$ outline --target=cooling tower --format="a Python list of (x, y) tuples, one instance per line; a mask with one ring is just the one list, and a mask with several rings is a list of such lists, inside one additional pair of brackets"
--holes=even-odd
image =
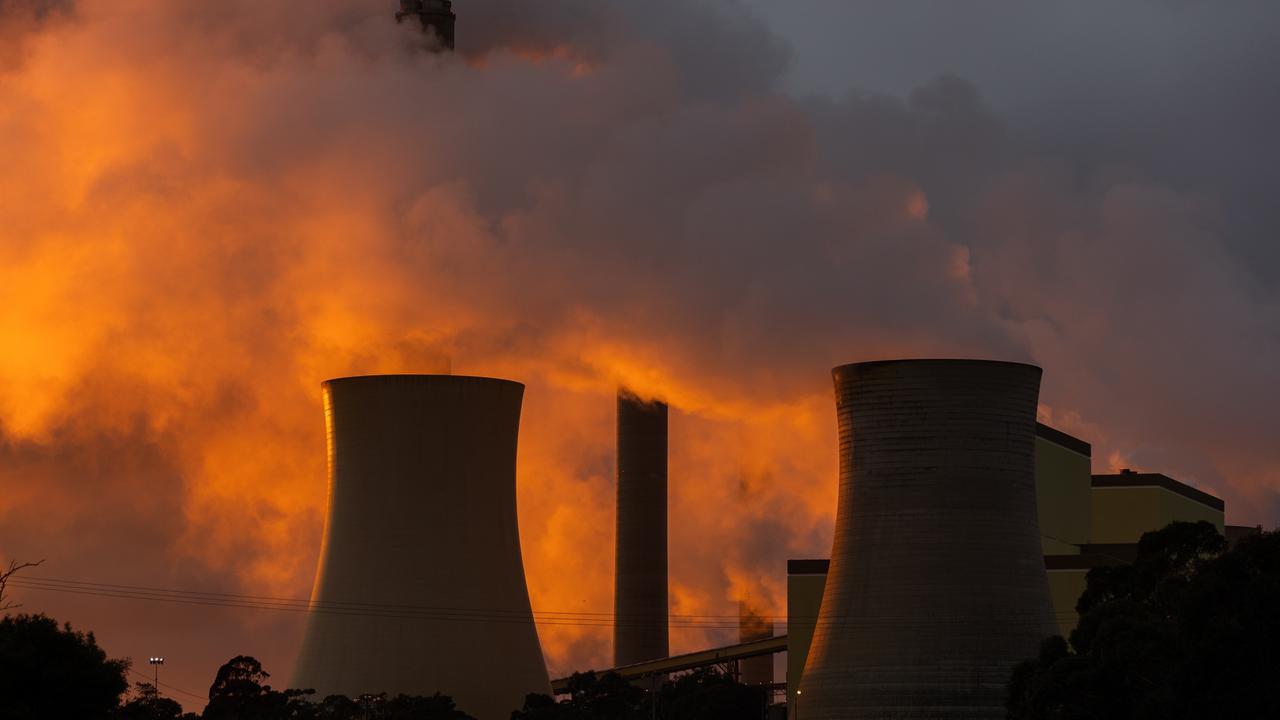
[(663, 403), (644, 401), (620, 389), (617, 400), (617, 478), (614, 657), (615, 667), (668, 657), (667, 454), (668, 407)]
[(530, 693), (549, 693), (549, 681), (527, 594), (517, 522), (515, 466), (523, 385), (503, 380), (449, 376), (384, 376), (334, 379), (323, 384), (329, 463), (329, 506), (313, 602), (292, 686), (315, 689), (318, 697), (370, 693), (453, 696), (460, 709), (482, 720), (506, 720)]
[(1004, 719), (1005, 688), (1015, 663), (1035, 656), (1043, 639), (1056, 633), (1041, 550), (1033, 471), (1036, 410), (1041, 369), (1030, 365), (980, 361), (924, 360), (863, 363), (834, 369), (840, 436), (839, 501), (831, 565), (811, 652), (803, 674), (797, 716), (804, 720), (886, 718)]

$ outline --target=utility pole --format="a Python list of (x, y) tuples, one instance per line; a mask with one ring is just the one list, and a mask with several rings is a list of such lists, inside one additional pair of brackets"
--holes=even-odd
[(659, 694), (658, 691), (658, 676), (653, 676), (650, 681), (651, 703), (651, 716), (653, 720), (656, 720), (657, 714), (657, 706)]

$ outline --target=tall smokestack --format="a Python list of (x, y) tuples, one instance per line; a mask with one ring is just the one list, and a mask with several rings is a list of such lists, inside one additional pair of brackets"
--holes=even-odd
[(329, 505), (313, 601), (292, 687), (316, 689), (317, 696), (374, 694), (451, 695), (462, 710), (482, 720), (506, 720), (530, 693), (549, 693), (549, 680), (533, 620), (523, 567), (517, 521), (515, 466), (523, 385), (503, 380), (449, 376), (382, 376), (330, 380), (323, 385), (329, 464)]
[(1037, 517), (1034, 471), (1035, 425), (1041, 369), (1030, 365), (986, 361), (922, 360), (854, 364), (834, 369), (840, 443), (839, 498), (831, 564), (811, 650), (801, 682), (803, 720), (860, 720), (872, 718), (1005, 718), (1006, 683), (1015, 664), (1037, 653), (1042, 640), (1057, 633), (1043, 560)]
[(645, 401), (620, 388), (617, 398), (617, 483), (614, 657), (615, 667), (666, 657), (669, 653), (668, 622), (667, 487), (668, 409), (665, 403)]
[(400, 11), (396, 13), (397, 22), (402, 22), (406, 19), (417, 19), (424, 31), (434, 34), (438, 40), (442, 49), (453, 50), (455, 46), (455, 32), (456, 16), (452, 10), (452, 0), (400, 0)]
[[(742, 600), (739, 604), (739, 642), (743, 643), (774, 638), (775, 628), (773, 620), (765, 615), (758, 606), (749, 600)], [(773, 683), (773, 665), (774, 659), (772, 654), (739, 660), (740, 682), (750, 685), (764, 685)]]

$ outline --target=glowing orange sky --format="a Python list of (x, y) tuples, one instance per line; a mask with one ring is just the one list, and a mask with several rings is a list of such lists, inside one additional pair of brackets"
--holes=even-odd
[[(1107, 194), (1089, 222), (1039, 225), (1076, 209), (1032, 176), (1012, 171), (972, 204), (972, 223), (1001, 245), (975, 248), (949, 235), (912, 163), (857, 173), (835, 171), (810, 111), (763, 83), (705, 96), (677, 53), (623, 23), (606, 25), (611, 44), (557, 38), (553, 28), (497, 40), (461, 59), (414, 54), (411, 34), (357, 0), (315, 2), (307, 15), (243, 0), (215, 4), (82, 0), (73, 16), (9, 24), (21, 50), (0, 69), (0, 404), (1, 557), (48, 557), (47, 576), (305, 598), (314, 572), (325, 497), (320, 381), (356, 373), (452, 371), (510, 378), (527, 383), (519, 460), (521, 532), (534, 607), (605, 612), (612, 608), (613, 393), (618, 382), (671, 402), (672, 613), (732, 615), (743, 596), (783, 612), (783, 559), (825, 554), (835, 500), (835, 424), (828, 371), (833, 364), (877, 357), (951, 354), (1039, 360), (1046, 368), (1045, 418), (1098, 444), (1097, 466), (1125, 464), (1142, 419), (1117, 419), (1118, 434), (1106, 429), (1115, 381), (1082, 370), (1114, 341), (1114, 308), (1134, 307), (1123, 296), (1083, 297), (1079, 283), (1101, 266), (1128, 266), (1111, 239), (1166, 214), (1175, 225), (1183, 199), (1170, 191), (1123, 187)], [(97, 631), (110, 653), (144, 658), (158, 644), (175, 657), (173, 683), (201, 692), (219, 663), (239, 651), (260, 656), (278, 677), (287, 677), (299, 626), (295, 618), (115, 604), (31, 594), (23, 602)], [(1278, 476), (1259, 444), (1226, 433), (1209, 436), (1175, 473), (1235, 478), (1224, 495), (1267, 497)], [(559, 625), (541, 629), (553, 673), (605, 664), (610, 654), (608, 629)], [(733, 639), (731, 630), (675, 629), (673, 652)], [(884, 114), (917, 112), (874, 103), (847, 111), (852, 136)], [(1158, 408), (1164, 384), (1129, 373), (1136, 404)], [(1044, 252), (1058, 259), (1070, 277), (1034, 277)], [(1165, 247), (1200, 253), (1199, 238), (1167, 233)], [(1221, 295), (1231, 283), (1201, 275), (1191, 288)], [(1025, 238), (1055, 238), (1044, 249)]]

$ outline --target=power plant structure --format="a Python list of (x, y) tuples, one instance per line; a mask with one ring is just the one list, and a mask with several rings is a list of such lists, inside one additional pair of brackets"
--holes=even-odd
[(515, 467), (523, 384), (503, 380), (456, 376), (404, 375), (335, 379), (323, 384), (329, 467), (329, 499), (323, 543), (306, 630), (292, 686), (316, 690), (318, 696), (375, 693), (452, 696), (460, 707), (481, 720), (504, 720), (521, 707), (528, 693), (548, 693), (549, 681), (526, 586), (517, 519)]
[(456, 16), (452, 9), (452, 0), (400, 0), (400, 9), (396, 14), (397, 23), (407, 19), (416, 20), (424, 31), (435, 36), (439, 41), (440, 49), (455, 50), (455, 36)]
[[(1009, 675), (1016, 664), (1035, 655), (1043, 639), (1074, 627), (1074, 607), (1089, 568), (1125, 563), (1141, 534), (1177, 520), (1208, 520), (1230, 537), (1262, 531), (1225, 525), (1223, 501), (1156, 472), (1091, 476), (1091, 446), (1035, 420), (1041, 369), (1020, 363), (968, 360), (897, 360), (846, 365), (833, 370), (839, 431), (839, 497), (831, 558), (788, 563), (786, 634), (774, 636), (771, 618), (747, 601), (739, 605), (738, 643), (670, 656), (668, 626), (668, 406), (620, 389), (617, 394), (617, 525), (613, 670), (625, 679), (654, 687), (671, 674), (715, 666), (771, 695), (784, 687), (773, 681), (773, 655), (787, 652), (786, 711), (791, 718), (1001, 718)], [(506, 380), (442, 375), (395, 375), (334, 379), (322, 384), (329, 459), (329, 505), (312, 603), (292, 686), (327, 694), (450, 695), (462, 710), (482, 720), (505, 719), (533, 693), (566, 693), (570, 677), (549, 682), (527, 590), (517, 521), (515, 463), (524, 386)]]
[(800, 688), (799, 712), (805, 720), (858, 720), (864, 718), (1003, 718), (1006, 687), (1015, 664), (1036, 654), (1042, 640), (1056, 633), (1038, 527), (1034, 468), (1037, 407), (1041, 368), (1025, 364), (959, 360), (918, 360), (859, 363), (834, 369), (839, 430), (840, 464), (839, 498), (830, 570)]
[(617, 667), (667, 657), (669, 653), (668, 618), (668, 408), (665, 403), (644, 400), (621, 388), (617, 396), (617, 479), (615, 579), (614, 662)]

